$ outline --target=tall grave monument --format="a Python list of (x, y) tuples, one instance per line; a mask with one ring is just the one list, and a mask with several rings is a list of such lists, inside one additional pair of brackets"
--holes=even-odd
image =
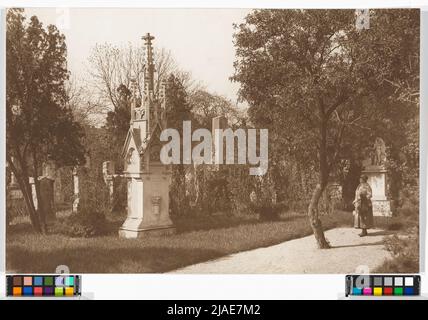
[(124, 176), (126, 177), (128, 186), (127, 217), (119, 231), (119, 236), (126, 238), (136, 238), (151, 234), (168, 234), (174, 232), (173, 224), (169, 216), (169, 188), (171, 180), (171, 166), (160, 163), (160, 134), (166, 126), (166, 106), (165, 83), (161, 84), (158, 94), (154, 93), (154, 77), (155, 69), (153, 59), (152, 36), (148, 33), (144, 38), (146, 49), (146, 58), (144, 80), (144, 89), (141, 96), (135, 80), (131, 86), (131, 117), (130, 126), (122, 152), (124, 160)]
[(364, 161), (363, 164), (363, 171), (362, 173), (368, 176), (368, 182), (372, 189), (372, 196), (373, 214), (376, 216), (385, 216), (389, 217), (392, 215), (390, 201), (387, 197), (388, 179), (386, 166), (386, 148), (383, 139), (377, 137), (375, 141), (371, 158)]

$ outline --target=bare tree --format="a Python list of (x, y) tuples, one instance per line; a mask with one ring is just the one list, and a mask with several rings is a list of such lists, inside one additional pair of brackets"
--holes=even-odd
[(73, 76), (71, 76), (65, 84), (66, 96), (66, 104), (73, 113), (74, 117), (79, 123), (93, 125), (99, 122), (99, 117), (105, 115), (109, 109), (103, 102), (101, 98), (90, 90), (84, 80)]
[[(117, 109), (120, 107), (121, 97), (120, 93), (117, 89), (122, 85), (129, 88), (132, 79), (135, 79), (141, 94), (144, 88), (145, 54), (144, 46), (136, 46), (129, 43), (125, 46), (119, 47), (106, 43), (95, 45), (89, 58), (89, 66), (88, 71), (90, 78), (89, 86), (100, 102), (109, 108)], [(184, 72), (179, 69), (169, 50), (163, 49), (156, 49), (154, 54), (156, 74), (155, 85), (155, 94), (158, 92), (161, 81), (166, 80), (169, 74), (174, 73), (185, 85), (189, 89), (197, 86), (191, 77), (190, 73)]]

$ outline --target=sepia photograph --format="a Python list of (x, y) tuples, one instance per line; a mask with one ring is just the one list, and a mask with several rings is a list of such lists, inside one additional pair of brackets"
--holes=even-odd
[(32, 8), (8, 8), (5, 13), (6, 119), (2, 119), (6, 138), (6, 273), (116, 273), (225, 274), (298, 274), (419, 273), (419, 168), (420, 9), (324, 9)]

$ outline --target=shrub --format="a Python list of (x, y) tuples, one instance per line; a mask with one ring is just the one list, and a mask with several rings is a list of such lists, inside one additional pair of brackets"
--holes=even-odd
[(408, 186), (403, 189), (400, 193), (398, 202), (399, 206), (396, 211), (397, 215), (405, 217), (413, 217), (418, 219), (419, 211), (419, 195), (418, 188)]
[(260, 220), (265, 221), (272, 221), (279, 220), (279, 215), (281, 211), (281, 205), (272, 203), (271, 204), (259, 205), (254, 205), (252, 206), (252, 210), (257, 214), (258, 214)]
[(23, 198), (13, 199), (11, 195), (11, 190), (7, 190), (6, 195), (6, 219), (7, 223), (10, 223), (14, 218), (27, 216), (27, 208), (25, 202)]
[(57, 222), (53, 228), (54, 232), (66, 235), (72, 237), (83, 237), (87, 238), (92, 237), (103, 235), (108, 233), (107, 221), (105, 215), (96, 209), (86, 206), (88, 207), (79, 207), (79, 211), (62, 220)]
[(280, 216), (279, 217), (280, 211), (284, 209), (285, 205), (284, 203), (278, 203), (273, 200), (271, 195), (266, 192), (262, 192), (258, 194), (254, 191), (250, 194), (251, 201), (249, 207), (252, 212), (258, 215), (260, 220), (265, 221), (273, 221), (278, 220)]
[(386, 248), (392, 255), (392, 259), (387, 260), (377, 271), (379, 272), (400, 273), (412, 273), (419, 272), (419, 235), (417, 226), (408, 229), (405, 236), (398, 237), (400, 236), (395, 235), (387, 239), (385, 244)]
[(406, 217), (418, 216), (419, 208), (416, 206), (410, 204), (406, 204), (401, 207), (397, 209), (397, 215), (401, 216)]
[(115, 177), (114, 180), (114, 188), (113, 201), (111, 211), (117, 213), (123, 213), (126, 211), (127, 201), (127, 186), (128, 188), (127, 180), (123, 178), (119, 177)]

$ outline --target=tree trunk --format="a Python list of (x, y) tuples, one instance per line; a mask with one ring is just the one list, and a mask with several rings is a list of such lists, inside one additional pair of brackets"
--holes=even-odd
[(319, 248), (322, 249), (330, 248), (329, 244), (325, 237), (322, 226), (322, 224), (319, 218), (319, 210), (318, 205), (323, 192), (327, 185), (329, 172), (329, 168), (327, 158), (327, 120), (322, 113), (322, 119), (320, 128), (321, 140), (320, 138), (319, 161), (319, 182), (315, 188), (312, 195), (310, 203), (308, 209), (308, 214), (310, 223)]
[(17, 168), (8, 155), (8, 161), (9, 165), (17, 180), (19, 186), (24, 198), (32, 226), (36, 232), (41, 233), (42, 231), (39, 221), (37, 213), (33, 200), (31, 188), (29, 182), (29, 178), (27, 174), (25, 174), (25, 170), (22, 171), (23, 165), (20, 161), (20, 157), (17, 157), (17, 161), (20, 163), (21, 171), (23, 172), (18, 172)]
[(312, 195), (308, 210), (309, 221), (318, 244), (319, 249), (325, 249), (330, 248), (329, 244), (325, 237), (322, 226), (322, 224), (319, 218), (319, 212), (318, 208), (319, 200), (324, 190), (320, 184), (317, 185)]
[(35, 206), (33, 200), (32, 194), (31, 187), (29, 183), (29, 177), (18, 175), (15, 173), (16, 176), (26, 204), (31, 223), (32, 224), (35, 231), (39, 233), (42, 233), (42, 231)]

